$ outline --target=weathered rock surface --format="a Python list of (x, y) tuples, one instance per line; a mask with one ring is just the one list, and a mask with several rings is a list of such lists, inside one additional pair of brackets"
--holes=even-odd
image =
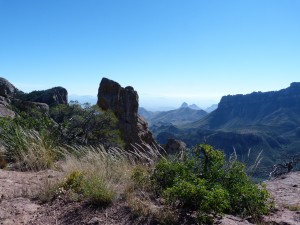
[[(28, 222), (36, 217), (37, 210), (41, 207), (38, 203), (33, 201), (30, 199), (40, 192), (41, 188), (46, 182), (50, 183), (55, 181), (63, 175), (62, 173), (50, 170), (37, 172), (18, 172), (14, 171), (0, 170), (0, 224), (7, 225), (24, 224), (28, 224)], [(34, 223), (37, 224), (42, 224), (40, 223)]]
[(13, 97), (16, 93), (17, 91), (18, 93), (18, 89), (12, 84), (7, 80), (4, 78), (0, 77), (0, 96), (2, 96), (6, 98)]
[(98, 100), (97, 104), (104, 110), (112, 110), (118, 119), (119, 121), (119, 126), (122, 133), (123, 138), (126, 143), (128, 148), (132, 144), (139, 143), (137, 144), (146, 143), (151, 145), (154, 141), (152, 134), (149, 130), (146, 121), (141, 118), (138, 114), (138, 102), (139, 98), (137, 92), (133, 88), (129, 86), (124, 88), (116, 82), (108, 79), (104, 77), (101, 81), (98, 91)]
[(0, 105), (0, 117), (7, 117), (14, 118), (16, 114), (15, 113), (15, 112), (2, 105)]
[(275, 206), (277, 210), (276, 212), (267, 217), (265, 217), (265, 221), (269, 222), (271, 224), (277, 224), (282, 225), (280, 224), (291, 225), (300, 225), (300, 171), (292, 173), (290, 173), (282, 176), (276, 179), (266, 182), (267, 186), (267, 189), (271, 192), (275, 202)]

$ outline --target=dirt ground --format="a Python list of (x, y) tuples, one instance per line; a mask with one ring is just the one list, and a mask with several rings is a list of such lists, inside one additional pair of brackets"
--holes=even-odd
[[(141, 219), (132, 214), (125, 201), (121, 199), (117, 202), (105, 208), (95, 208), (84, 202), (77, 202), (71, 201), (65, 198), (56, 198), (53, 202), (42, 204), (33, 198), (43, 187), (47, 183), (60, 179), (64, 175), (60, 172), (50, 170), (35, 172), (20, 172), (4, 170), (0, 170), (0, 225), (7, 225), (25, 224), (32, 225), (47, 225), (58, 224), (62, 225), (69, 224), (92, 224), (115, 225), (155, 224), (155, 222)], [(300, 172), (295, 172), (284, 176), (278, 179), (267, 182), (267, 186), (274, 196), (277, 210), (270, 215), (264, 218), (266, 224), (275, 224), (300, 225)], [(238, 225), (251, 224), (250, 222), (231, 216), (226, 216), (217, 222), (218, 224), (229, 225)]]

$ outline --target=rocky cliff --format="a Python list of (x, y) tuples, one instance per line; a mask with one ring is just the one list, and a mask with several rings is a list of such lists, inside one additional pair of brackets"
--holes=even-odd
[(221, 129), (234, 130), (252, 126), (260, 126), (271, 130), (275, 127), (281, 127), (280, 132), (284, 132), (298, 127), (300, 123), (300, 101), (300, 83), (292, 83), (288, 88), (277, 91), (265, 92), (255, 92), (245, 95), (223, 96), (218, 106), (218, 109), (211, 113), (206, 119), (195, 124), (194, 126), (201, 127), (208, 129)]
[(289, 107), (293, 105), (294, 104), (298, 104), (300, 100), (300, 82), (293, 82), (295, 83), (291, 83), (290, 87), (278, 91), (262, 92), (254, 92), (250, 94), (243, 95), (241, 94), (237, 95), (233, 95), (223, 96), (219, 104), (219, 108), (237, 107), (244, 106), (249, 106), (257, 104), (261, 105), (262, 104), (268, 104), (271, 108), (280, 107)]
[(146, 121), (138, 115), (138, 102), (139, 98), (137, 93), (134, 88), (129, 86), (124, 88), (116, 82), (108, 79), (104, 77), (101, 81), (98, 91), (98, 100), (97, 104), (104, 110), (112, 110), (118, 119), (119, 121), (119, 125), (123, 138), (127, 145), (127, 149), (132, 144), (140, 144), (145, 143), (150, 145), (154, 143), (154, 140), (151, 133), (148, 128)]

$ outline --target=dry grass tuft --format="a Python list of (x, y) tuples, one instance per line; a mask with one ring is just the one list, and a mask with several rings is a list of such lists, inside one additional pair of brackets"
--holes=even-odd
[(77, 171), (83, 175), (83, 180), (82, 187), (85, 197), (93, 203), (101, 202), (103, 199), (103, 203), (108, 203), (123, 194), (126, 187), (130, 182), (130, 178), (133, 165), (127, 152), (117, 148), (111, 148), (107, 150), (102, 146), (95, 147), (89, 146), (73, 146), (71, 149), (72, 154), (67, 154), (65, 162), (62, 166), (62, 170), (67, 174), (71, 174)]
[(37, 171), (45, 169), (51, 168), (58, 157), (62, 155), (62, 150), (54, 145), (49, 136), (40, 134), (40, 133), (34, 130), (27, 130), (20, 127), (16, 127), (8, 133), (1, 133), (1, 136), (5, 150), (4, 154), (6, 159), (14, 164), (14, 167), (23, 171), (26, 170)]

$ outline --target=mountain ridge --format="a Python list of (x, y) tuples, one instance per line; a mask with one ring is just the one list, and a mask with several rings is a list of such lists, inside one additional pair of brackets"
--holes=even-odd
[(275, 162), (277, 158), (281, 158), (282, 154), (291, 155), (298, 153), (300, 146), (300, 83), (294, 82), (287, 88), (278, 91), (262, 92), (254, 92), (250, 94), (242, 95), (230, 95), (222, 97), (217, 109), (210, 113), (206, 116), (194, 122), (178, 125), (155, 127), (154, 133), (158, 141), (165, 144), (168, 138), (176, 138), (185, 142), (189, 147), (204, 142), (218, 148), (223, 149), (226, 153), (231, 154), (234, 150), (240, 155), (245, 155), (250, 148), (258, 152), (264, 150), (265, 161), (270, 165)]

